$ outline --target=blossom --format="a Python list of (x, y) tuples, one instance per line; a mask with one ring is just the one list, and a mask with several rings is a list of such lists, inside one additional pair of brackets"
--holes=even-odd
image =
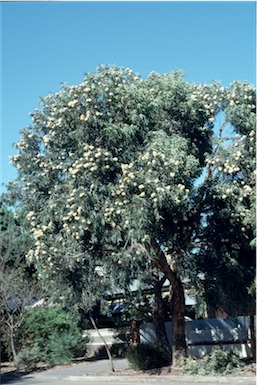
[(69, 102), (68, 101), (68, 106), (73, 107), (78, 103), (78, 100), (73, 100)]
[(44, 135), (46, 136), (42, 136), (44, 137), (42, 138), (46, 146), (49, 142), (49, 138), (48, 135)]
[(26, 216), (27, 219), (31, 219), (34, 215), (35, 214), (34, 211), (29, 211), (27, 215)]

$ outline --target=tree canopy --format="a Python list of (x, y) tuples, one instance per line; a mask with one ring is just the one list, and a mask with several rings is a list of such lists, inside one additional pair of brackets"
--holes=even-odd
[(255, 256), (254, 243), (256, 226), (255, 221), (256, 162), (255, 154), (256, 150), (255, 131), (255, 91), (249, 84), (236, 82), (231, 86), (230, 97), (224, 104), (225, 116), (211, 156), (207, 161), (208, 169), (211, 175), (211, 182), (206, 190), (205, 209), (205, 223), (203, 233), (206, 240), (206, 249), (202, 249), (201, 256), (198, 260), (199, 265), (203, 264), (206, 275), (206, 294), (214, 308), (219, 305), (231, 315), (246, 313), (254, 304), (247, 290), (255, 276)]
[[(237, 82), (226, 88), (215, 82), (207, 85), (186, 82), (181, 72), (161, 75), (152, 72), (145, 80), (129, 69), (102, 66), (94, 73), (86, 74), (84, 81), (76, 86), (64, 86), (61, 91), (41, 99), (42, 108), (32, 113), (32, 125), (22, 131), (20, 140), (17, 144), (18, 152), (12, 161), (18, 170), (18, 178), (9, 188), (19, 202), (19, 213), (26, 218), (26, 225), (34, 242), (26, 258), (35, 265), (41, 278), (48, 287), (59, 288), (59, 293), (81, 297), (89, 307), (104, 293), (115, 289), (117, 283), (126, 288), (133, 278), (145, 279), (155, 267), (170, 281), (172, 287), (175, 325), (184, 318), (184, 303), (182, 279), (194, 271), (196, 277), (199, 270), (211, 274), (205, 269), (208, 258), (234, 260), (244, 269), (237, 246), (250, 242), (253, 237), (254, 189), (254, 162), (255, 90), (250, 84)], [(184, 347), (183, 324), (174, 343), (179, 348)], [(218, 133), (216, 126), (220, 117), (224, 120)], [(202, 263), (196, 262), (200, 255)], [(228, 139), (228, 127), (231, 132)]]

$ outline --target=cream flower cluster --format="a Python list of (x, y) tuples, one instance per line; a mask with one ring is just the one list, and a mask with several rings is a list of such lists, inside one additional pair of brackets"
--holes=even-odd
[[(67, 251), (68, 245), (73, 241), (80, 239), (78, 230), (77, 226), (72, 225), (68, 226), (68, 224), (64, 222), (63, 230), (56, 236), (53, 235), (53, 221), (50, 220), (48, 224), (42, 224), (44, 213), (37, 213), (33, 211), (29, 211), (26, 217), (30, 224), (30, 230), (35, 242), (34, 243), (34, 248), (29, 251), (27, 258), (30, 263), (33, 261), (39, 262), (41, 263), (41, 267), (47, 271), (49, 267), (62, 268), (63, 266), (63, 259)], [(79, 212), (83, 211), (80, 208)], [(68, 234), (68, 237), (64, 236)]]
[[(117, 219), (116, 217), (126, 212), (128, 206), (132, 200), (138, 199), (138, 204), (142, 209), (145, 204), (150, 205), (151, 208), (158, 207), (161, 201), (166, 197), (176, 205), (180, 204), (188, 199), (189, 190), (185, 185), (174, 180), (175, 176), (179, 176), (179, 167), (185, 166), (184, 160), (180, 159), (167, 159), (164, 153), (155, 150), (144, 153), (135, 163), (125, 164), (122, 165), (122, 175), (120, 179), (120, 183), (111, 191), (114, 198), (114, 202), (111, 206), (107, 204), (105, 210), (105, 216), (108, 221), (116, 223)], [(124, 225), (130, 225), (126, 219)]]
[(248, 146), (249, 142), (249, 138), (253, 138), (254, 131), (252, 130), (248, 135), (236, 136), (233, 146), (230, 146), (231, 151), (222, 153), (210, 162), (216, 170), (218, 178), (221, 171), (228, 178), (220, 178), (220, 183), (216, 183), (216, 194), (225, 200), (229, 199), (234, 207), (234, 213), (233, 211), (232, 216), (236, 221), (245, 223), (241, 230), (244, 231), (250, 226), (253, 220), (253, 213), (250, 205), (254, 206), (255, 188), (255, 167), (254, 162), (249, 161), (249, 157), (254, 149)]
[(76, 175), (81, 172), (89, 172), (93, 173), (101, 171), (104, 172), (109, 171), (113, 171), (116, 164), (118, 164), (118, 158), (112, 156), (111, 152), (92, 145), (86, 145), (84, 148), (84, 152), (82, 156), (77, 160), (73, 164), (68, 170), (69, 174), (74, 178), (76, 178)]
[(209, 118), (210, 123), (211, 122), (215, 120), (215, 117), (214, 117), (216, 109), (226, 94), (226, 91), (224, 87), (219, 87), (215, 85), (210, 86), (206, 86), (205, 84), (201, 85), (195, 86), (193, 91), (191, 95), (191, 100), (194, 102), (201, 103), (202, 105), (202, 110), (204, 110)]

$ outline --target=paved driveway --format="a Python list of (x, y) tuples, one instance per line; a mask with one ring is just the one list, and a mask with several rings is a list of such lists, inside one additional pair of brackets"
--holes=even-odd
[(201, 384), (216, 385), (221, 384), (236, 385), (240, 384), (245, 385), (251, 385), (256, 384), (256, 380), (254, 376), (249, 377), (237, 376), (216, 377), (204, 376), (181, 376), (167, 375), (163, 376), (155, 375), (148, 375), (128, 376), (119, 374), (119, 370), (129, 368), (127, 360), (115, 360), (114, 363), (117, 372), (113, 374), (110, 373), (110, 367), (108, 359), (91, 362), (85, 362), (64, 368), (56, 368), (30, 374), (22, 373), (3, 374), (1, 380), (1, 384), (30, 385), (90, 385), (152, 385), (156, 384), (161, 385), (186, 385)]

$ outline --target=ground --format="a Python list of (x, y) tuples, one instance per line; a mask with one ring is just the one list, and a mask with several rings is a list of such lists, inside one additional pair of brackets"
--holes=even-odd
[[(116, 368), (114, 373), (111, 372), (111, 370), (105, 370), (103, 371), (99, 370), (93, 375), (102, 376), (114, 375), (121, 376), (143, 376), (147, 375), (152, 376), (154, 375), (159, 376), (164, 376), (173, 375), (175, 376), (182, 375), (180, 368), (173, 368), (169, 366), (163, 368), (146, 371), (137, 371), (131, 368)], [(256, 376), (256, 363), (251, 361), (246, 363), (241, 376)], [(1, 363), (1, 373), (17, 372), (14, 366), (9, 362)], [(51, 370), (57, 369), (55, 370), (66, 368), (72, 368), (77, 367), (84, 362), (88, 362), (88, 360), (83, 360), (81, 359), (69, 365), (55, 366)], [(35, 372), (45, 371), (47, 369), (45, 365), (39, 365)], [(115, 365), (115, 359), (114, 361), (114, 367)]]

